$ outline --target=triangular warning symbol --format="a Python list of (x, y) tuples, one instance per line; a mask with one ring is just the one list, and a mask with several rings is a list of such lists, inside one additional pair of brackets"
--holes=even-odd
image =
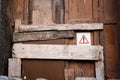
[(84, 34), (83, 33), (81, 40), (80, 38), (79, 44), (89, 44), (89, 42)]

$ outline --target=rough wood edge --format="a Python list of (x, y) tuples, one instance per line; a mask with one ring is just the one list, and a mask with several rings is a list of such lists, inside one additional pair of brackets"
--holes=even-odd
[(46, 40), (55, 39), (59, 39), (72, 38), (74, 37), (74, 31), (46, 31), (42, 32), (34, 32), (20, 33), (13, 33), (13, 42), (20, 42), (27, 41), (40, 40)]
[(40, 31), (53, 30), (102, 30), (103, 28), (103, 24), (101, 23), (82, 23), (80, 24), (60, 24), (46, 25), (19, 25), (18, 32), (27, 32), (36, 31)]
[(102, 46), (85, 46), (69, 45), (44, 45), (28, 44), (21, 44), (17, 43), (15, 44), (14, 44), (13, 48), (13, 52), (12, 56), (15, 58), (26, 58), (30, 59), (28, 58), (39, 59), (56, 59), (71, 60), (99, 60), (100, 58), (99, 51), (100, 53), (99, 48)]
[(104, 80), (104, 59), (103, 48), (101, 46), (100, 55), (100, 60), (99, 60), (96, 62), (95, 63), (96, 76), (96, 79), (99, 80)]
[(9, 62), (8, 66), (9, 64), (8, 71), (8, 76), (11, 78), (15, 77), (20, 78), (21, 78), (21, 59), (15, 58), (11, 58), (10, 57)]

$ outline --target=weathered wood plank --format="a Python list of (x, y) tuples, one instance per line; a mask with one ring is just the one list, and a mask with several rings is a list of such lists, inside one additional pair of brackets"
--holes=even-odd
[(34, 31), (38, 31), (51, 30), (102, 30), (103, 28), (103, 24), (101, 23), (84, 23), (82, 24), (61, 24), (47, 25), (37, 25), (39, 26), (35, 25), (19, 25), (18, 33), (19, 32), (25, 32)]
[(74, 69), (67, 69), (63, 70), (65, 71), (65, 80), (75, 80), (75, 78)]
[(47, 40), (50, 39), (48, 40), (53, 39), (59, 39), (64, 38), (62, 39), (67, 38), (73, 38), (74, 36), (74, 32), (72, 31), (45, 31), (47, 32), (43, 31), (45, 32), (36, 32), (22, 33), (14, 33), (13, 36), (13, 42), (18, 42), (27, 41), (40, 40)]
[(103, 48), (101, 48), (100, 52), (101, 50), (100, 55), (100, 60), (96, 62), (95, 61), (95, 65), (96, 69), (95, 67), (96, 75), (96, 79), (99, 80), (104, 80), (104, 61)]
[(120, 79), (106, 79), (109, 80), (120, 80)]
[(21, 76), (21, 59), (13, 58), (11, 59), (9, 59), (9, 63), (8, 72), (8, 76), (11, 77), (16, 77), (20, 78)]
[[(48, 24), (54, 24), (53, 20), (52, 19), (52, 0), (34, 0), (33, 3), (33, 10), (32, 19), (32, 23), (36, 25), (45, 24), (43, 25)], [(39, 17), (38, 18), (38, 16), (39, 16)]]
[(70, 46), (66, 45), (42, 45), (26, 44), (22, 44), (16, 43), (15, 45), (14, 43), (13, 50), (13, 54), (12, 56), (16, 58), (31, 58), (35, 59), (33, 58), (44, 59), (61, 59), (76, 60), (99, 60), (100, 58), (99, 54), (101, 46), (84, 46), (68, 45)]
[(86, 77), (76, 77), (75, 80), (98, 80), (96, 78)]

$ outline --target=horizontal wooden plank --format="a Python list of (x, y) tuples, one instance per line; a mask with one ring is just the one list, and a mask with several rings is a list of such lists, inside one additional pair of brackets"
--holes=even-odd
[(62, 39), (67, 38), (73, 38), (74, 36), (74, 31), (46, 31), (42, 32), (29, 32), (25, 33), (27, 32), (23, 33), (14, 33), (13, 36), (13, 42), (18, 42), (27, 41), (40, 40), (46, 40), (50, 39), (48, 40), (53, 39), (60, 39), (64, 38)]
[(86, 77), (76, 77), (75, 80), (98, 80), (96, 78)]
[(99, 60), (100, 58), (101, 46), (85, 46), (69, 45), (40, 45), (36, 44), (38, 45), (34, 44), (21, 44), (18, 43), (14, 44), (13, 48), (13, 52), (12, 56), (16, 58), (26, 58), (41, 59), (60, 59), (75, 60)]
[(47, 25), (38, 25), (40, 26), (34, 25), (19, 25), (18, 30), (18, 32), (28, 32), (31, 31), (29, 32), (34, 31), (39, 31), (52, 30), (102, 30), (103, 28), (103, 24), (101, 23), (83, 23), (81, 24), (61, 24)]

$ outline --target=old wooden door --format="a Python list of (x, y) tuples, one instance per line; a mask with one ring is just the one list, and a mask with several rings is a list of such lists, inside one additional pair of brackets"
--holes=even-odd
[[(50, 19), (50, 24), (57, 23), (73, 24), (86, 23), (104, 23), (104, 30), (102, 31), (93, 31), (91, 32), (92, 38), (92, 45), (100, 45), (104, 46), (105, 62), (105, 78), (108, 79), (120, 78), (119, 69), (120, 66), (118, 61), (119, 61), (118, 51), (117, 32), (117, 23), (116, 19), (117, 15), (117, 0), (52, 0), (52, 6), (44, 7), (42, 8), (48, 9), (46, 10), (52, 9), (52, 16), (51, 15), (48, 19), (48, 22), (49, 22)], [(32, 22), (36, 24), (40, 24), (38, 23), (36, 23), (37, 19), (35, 18), (39, 18), (36, 16), (34, 16), (32, 20), (32, 16), (32, 11), (34, 11), (33, 13), (38, 13), (36, 14), (40, 15), (38, 10), (37, 12), (36, 10), (43, 7), (41, 6), (37, 8), (33, 7), (30, 7), (29, 2), (32, 6), (31, 2), (32, 0), (20, 0), (16, 2), (17, 1), (13, 0), (14, 5), (10, 6), (8, 6), (8, 13), (12, 13), (10, 14), (8, 14), (9, 17), (12, 22), (11, 21), (12, 27), (15, 20), (15, 19), (20, 18), (23, 22), (21, 23), (30, 23)], [(94, 67), (95, 69), (94, 62), (92, 61), (60, 61), (61, 66), (60, 70), (61, 69), (62, 71), (63, 67), (67, 69), (75, 69), (75, 71), (70, 71), (71, 74), (74, 73), (76, 77), (95, 77), (95, 72)], [(54, 40), (46, 41), (39, 41), (29, 42), (31, 41), (24, 42), (22, 43), (29, 44), (41, 44), (45, 43), (52, 44), (59, 44), (76, 45), (76, 38), (72, 39), (66, 39), (58, 40), (54, 42)], [(22, 75), (23, 79), (27, 73), (28, 74), (29, 73), (26, 67), (26, 66), (29, 67), (26, 63), (30, 65), (30, 62), (32, 62), (35, 64), (39, 61), (35, 60), (29, 62), (29, 60), (23, 60), (22, 68), (23, 67)], [(13, 2), (12, 1), (8, 0), (9, 4)], [(36, 3), (38, 6), (40, 5)], [(80, 31), (76, 31), (76, 33), (78, 32)], [(14, 11), (15, 14), (13, 14)], [(38, 19), (38, 20), (42, 20), (40, 19)], [(45, 24), (49, 24), (47, 23), (45, 23)], [(41, 62), (44, 63), (44, 62), (45, 61)], [(34, 67), (33, 71), (35, 69)], [(64, 77), (64, 75), (61, 76)], [(13, 9), (12, 11), (10, 10)], [(13, 19), (14, 17), (14, 21)]]

